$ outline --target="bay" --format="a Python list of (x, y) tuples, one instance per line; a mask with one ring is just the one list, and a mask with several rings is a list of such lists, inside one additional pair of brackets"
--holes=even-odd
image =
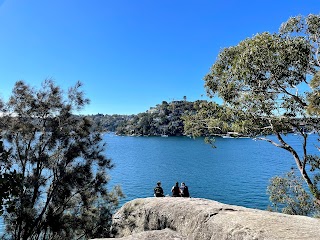
[[(107, 144), (106, 156), (112, 159), (115, 166), (109, 173), (111, 177), (109, 188), (115, 185), (120, 185), (126, 197), (120, 201), (120, 206), (126, 202), (137, 198), (152, 197), (154, 188), (157, 181), (161, 181), (166, 195), (170, 195), (171, 187), (177, 182), (184, 182), (188, 185), (191, 197), (204, 198), (218, 201), (223, 203), (265, 210), (270, 203), (266, 191), (270, 178), (276, 175), (282, 175), (295, 166), (292, 156), (287, 152), (264, 141), (256, 141), (250, 138), (216, 138), (215, 149), (205, 143), (203, 138), (173, 137), (143, 137), (117, 136), (113, 134), (104, 134), (104, 140)], [(314, 145), (319, 145), (318, 135), (312, 133), (309, 137), (309, 154), (320, 154)], [(284, 138), (295, 148), (301, 147), (301, 137), (291, 134)], [(0, 217), (0, 235), (4, 230), (3, 219)]]
[[(133, 199), (153, 196), (153, 190), (157, 181), (161, 181), (165, 194), (170, 196), (172, 186), (177, 182), (185, 182), (188, 187), (192, 197), (211, 199), (224, 203), (266, 210), (270, 202), (266, 192), (269, 181), (275, 175), (283, 175), (296, 165), (291, 155), (283, 149), (277, 148), (269, 143), (249, 138), (216, 138), (215, 149), (205, 143), (203, 138), (173, 137), (143, 137), (117, 136), (113, 134), (107, 134), (103, 137), (107, 144), (106, 155), (111, 158), (116, 167), (110, 171), (111, 178), (110, 185), (120, 184), (127, 198), (121, 200), (121, 205)], [(291, 134), (284, 138), (295, 147), (299, 147), (301, 143), (301, 137)], [(309, 135), (310, 147), (317, 143), (317, 134)], [(309, 148), (310, 153), (320, 153), (314, 148)]]

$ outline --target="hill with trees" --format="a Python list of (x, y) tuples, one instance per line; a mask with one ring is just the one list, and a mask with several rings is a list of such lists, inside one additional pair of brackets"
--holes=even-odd
[[(98, 114), (89, 116), (101, 131), (107, 131), (114, 132), (119, 135), (148, 136), (159, 136), (163, 135), (170, 136), (180, 136), (184, 135), (184, 128), (185, 126), (184, 121), (185, 117), (194, 115), (201, 109), (212, 103), (210, 103), (204, 100), (199, 100), (192, 102), (185, 100), (168, 102), (164, 101), (156, 106), (151, 108), (145, 112), (134, 115), (108, 115)], [(203, 132), (204, 136), (207, 132)]]

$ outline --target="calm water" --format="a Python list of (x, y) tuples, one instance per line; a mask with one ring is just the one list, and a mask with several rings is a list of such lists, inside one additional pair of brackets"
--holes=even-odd
[[(192, 197), (206, 198), (229, 204), (244, 206), (251, 208), (266, 209), (269, 203), (266, 193), (267, 186), (271, 177), (277, 175), (282, 175), (295, 165), (291, 155), (285, 151), (277, 148), (266, 142), (253, 140), (248, 138), (240, 139), (231, 139), (217, 138), (215, 144), (217, 148), (213, 149), (210, 145), (204, 143), (203, 138), (192, 139), (185, 137), (122, 137), (111, 134), (105, 134), (104, 139), (107, 143), (106, 155), (112, 159), (116, 166), (110, 173), (112, 179), (109, 186), (117, 184), (121, 185), (126, 197), (121, 204), (136, 198), (153, 196), (153, 189), (157, 181), (161, 181), (166, 195), (170, 193), (170, 189), (176, 181), (180, 182), (184, 181), (188, 185)], [(286, 138), (295, 146), (301, 145), (298, 136), (291, 135)], [(316, 135), (310, 135), (311, 142), (318, 144)], [(0, 217), (0, 233), (4, 231), (3, 224)], [(313, 153), (319, 154), (319, 150), (313, 150)]]
[[(255, 141), (249, 138), (235, 139), (217, 138), (215, 144), (218, 148), (213, 148), (204, 142), (203, 138), (192, 139), (187, 137), (124, 137), (107, 134), (104, 138), (108, 145), (107, 156), (112, 158), (116, 166), (111, 172), (111, 185), (120, 184), (127, 197), (121, 203), (140, 197), (148, 197), (153, 196), (153, 189), (157, 181), (161, 181), (166, 195), (170, 193), (170, 189), (176, 181), (180, 182), (184, 181), (188, 185), (192, 197), (206, 198), (229, 204), (261, 209), (266, 209), (269, 203), (266, 191), (270, 177), (277, 175), (283, 175), (295, 164), (290, 154), (283, 150), (275, 147), (269, 143), (262, 141)], [(300, 145), (299, 136), (291, 135), (286, 138), (295, 146)], [(310, 135), (310, 139), (316, 144), (317, 135)]]

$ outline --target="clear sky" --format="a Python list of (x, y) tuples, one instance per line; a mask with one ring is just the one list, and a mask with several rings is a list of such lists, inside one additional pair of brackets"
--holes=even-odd
[(23, 80), (32, 86), (39, 87), (44, 79), (51, 78), (65, 90), (79, 80), (84, 84), (83, 88), (91, 103), (83, 113), (92, 114), (100, 113), (107, 114), (134, 114), (145, 111), (163, 101), (181, 100), (185, 96), (191, 101), (205, 98), (203, 77), (208, 71), (222, 48), (235, 45), (240, 41), (257, 33), (266, 31), (277, 32), (281, 23), (287, 20), (290, 16), (314, 14), (320, 14), (320, 0), (202, 0), (0, 0), (0, 97), (6, 101), (16, 80)]

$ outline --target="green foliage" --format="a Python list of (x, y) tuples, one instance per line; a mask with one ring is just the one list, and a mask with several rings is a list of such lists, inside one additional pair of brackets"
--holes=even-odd
[(147, 112), (134, 115), (124, 116), (126, 115), (111, 115), (113, 116), (105, 115), (95, 115), (89, 117), (95, 122), (101, 126), (101, 131), (111, 131), (115, 132), (120, 135), (133, 135), (138, 136), (142, 135), (147, 136), (152, 136), (167, 135), (176, 136), (183, 135), (184, 131), (184, 127), (183, 116), (187, 114), (193, 113), (197, 112), (195, 108), (201, 103), (206, 101), (188, 102), (185, 96), (183, 101), (173, 101), (169, 103), (165, 101), (155, 107), (150, 108)]
[(0, 181), (0, 190), (1, 188), (0, 197), (0, 202), (1, 206), (0, 213), (1, 216), (4, 212), (4, 208), (5, 209), (9, 212), (11, 212), (15, 210), (15, 204), (14, 200), (16, 196), (18, 196), (20, 188), (21, 188), (20, 183), (21, 185), (21, 175), (16, 172), (18, 171), (14, 170), (6, 169), (3, 167), (1, 168)]
[(270, 116), (283, 115), (288, 114), (292, 117), (298, 117), (303, 114), (306, 103), (305, 97), (295, 93), (298, 85), (306, 81), (306, 75), (309, 69), (309, 57), (311, 50), (305, 39), (301, 38), (293, 38), (289, 40), (278, 35), (266, 33), (262, 33), (243, 41), (237, 46), (225, 49), (220, 53), (217, 61), (212, 67), (210, 72), (205, 78), (205, 85), (210, 96), (214, 96), (216, 92), (229, 106), (230, 104), (234, 109), (243, 111), (254, 116), (260, 116), (257, 120), (262, 121), (266, 119)]
[[(255, 119), (250, 117), (243, 111), (231, 108), (227, 105), (223, 105), (221, 106), (213, 102), (205, 102), (200, 103), (197, 107), (197, 112), (189, 112), (181, 118), (184, 120), (184, 128), (185, 134), (195, 136), (219, 136), (224, 135), (229, 132), (233, 132), (238, 136), (249, 136), (254, 135), (254, 132), (257, 131), (255, 127), (249, 128), (248, 126), (256, 126)], [(265, 133), (269, 133), (268, 129), (261, 130), (259, 127), (258, 131), (261, 135), (261, 131), (264, 131)]]
[(128, 121), (133, 118), (134, 115), (117, 115), (119, 114), (109, 115), (98, 114), (94, 115), (86, 116), (93, 122), (94, 126), (94, 128), (99, 130), (101, 132), (116, 132), (118, 128), (125, 126)]
[(296, 176), (294, 170), (290, 170), (284, 177), (276, 176), (271, 179), (267, 191), (269, 195), (269, 198), (272, 203), (270, 210), (275, 211), (280, 211), (287, 214), (296, 215), (315, 216), (319, 215), (319, 206), (315, 204), (314, 199), (305, 189), (304, 185), (303, 187), (304, 182), (302, 178)]
[(105, 237), (109, 236), (111, 216), (118, 203), (118, 198), (122, 196), (121, 191), (117, 188), (110, 192), (107, 189), (108, 178), (107, 171), (113, 167), (111, 160), (105, 157), (105, 148), (99, 133), (93, 127), (91, 122), (85, 117), (75, 116), (74, 112), (80, 110), (89, 102), (80, 90), (80, 83), (69, 89), (66, 97), (62, 90), (50, 80), (46, 80), (43, 84), (41, 90), (33, 89), (22, 81), (16, 83), (9, 101), (3, 105), (3, 115), (0, 120), (1, 134), (5, 144), (1, 144), (0, 152), (1, 156), (0, 162), (4, 170), (4, 185), (8, 186), (8, 190), (3, 198), (4, 216), (7, 234), (10, 239), (70, 239), (100, 237)]
[[(313, 147), (319, 150), (319, 146), (308, 146), (309, 132), (314, 132), (319, 134), (320, 130), (319, 116), (320, 112), (320, 65), (319, 61), (320, 41), (320, 15), (310, 15), (306, 17), (299, 16), (291, 18), (286, 22), (282, 24), (279, 33), (272, 34), (267, 32), (261, 33), (241, 41), (238, 45), (226, 48), (221, 51), (216, 61), (212, 66), (209, 73), (204, 77), (206, 90), (209, 97), (219, 96), (223, 101), (221, 109), (214, 104), (209, 104), (204, 108), (200, 109), (195, 115), (185, 118), (186, 131), (199, 135), (205, 132), (215, 135), (218, 130), (225, 131), (234, 131), (243, 134), (257, 137), (287, 151), (291, 154), (302, 177), (316, 201), (320, 205), (320, 192), (318, 188), (319, 176), (319, 160), (317, 155), (311, 156), (307, 152)], [(301, 136), (301, 145), (294, 148), (282, 136), (290, 132), (295, 132)], [(268, 134), (274, 134), (278, 140), (269, 139)]]

